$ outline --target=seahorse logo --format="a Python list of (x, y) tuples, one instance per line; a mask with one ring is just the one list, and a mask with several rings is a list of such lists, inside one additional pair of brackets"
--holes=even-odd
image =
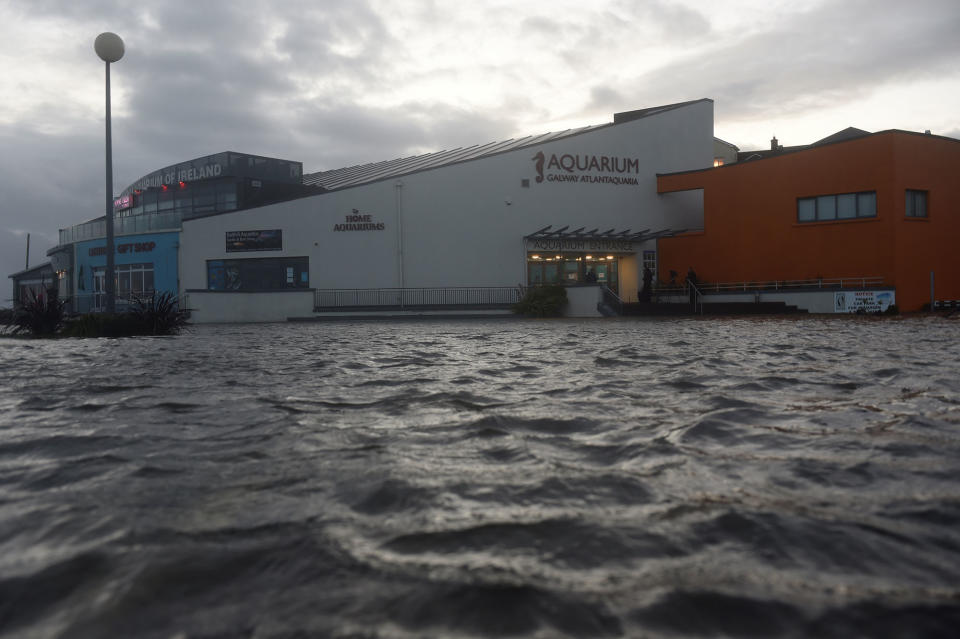
[(544, 179), (543, 174), (543, 168), (545, 157), (542, 151), (540, 151), (531, 159), (535, 161), (535, 169), (537, 173), (537, 176), (535, 180), (538, 183), (542, 183)]

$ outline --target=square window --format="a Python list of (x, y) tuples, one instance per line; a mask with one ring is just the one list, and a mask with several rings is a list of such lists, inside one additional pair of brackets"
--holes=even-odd
[(816, 200), (813, 198), (803, 198), (798, 200), (798, 222), (808, 222), (815, 221), (816, 217)]
[(855, 218), (857, 213), (857, 198), (856, 194), (843, 194), (837, 196), (837, 219), (848, 219)]

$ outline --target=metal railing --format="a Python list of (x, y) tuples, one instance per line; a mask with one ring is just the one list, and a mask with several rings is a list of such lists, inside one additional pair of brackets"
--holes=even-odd
[[(106, 293), (82, 293), (64, 298), (67, 304), (67, 312), (71, 314), (75, 314), (98, 313), (105, 312), (106, 300)], [(121, 313), (129, 309), (134, 300), (133, 296), (117, 293), (115, 297), (115, 308), (116, 312)]]
[(523, 292), (517, 287), (438, 287), (429, 288), (332, 289), (317, 289), (315, 293), (314, 310), (411, 308), (428, 308), (432, 307), (445, 308), (507, 307), (520, 301)]
[(703, 294), (695, 282), (689, 281), (687, 282), (688, 290), (688, 294), (690, 294), (694, 314), (697, 314), (697, 310), (699, 305), (699, 313), (703, 315)]
[(869, 277), (821, 278), (798, 280), (778, 280), (760, 281), (724, 282), (712, 283), (698, 282), (698, 290), (705, 292), (739, 291), (758, 290), (804, 289), (817, 288), (861, 288), (881, 286), (885, 283), (883, 277)]
[(614, 291), (605, 284), (601, 284), (602, 300), (599, 305), (606, 305), (618, 315), (623, 315), (623, 301)]
[[(180, 229), (182, 224), (182, 215), (179, 211), (178, 212), (154, 213), (131, 216), (114, 215), (114, 234), (119, 235), (174, 230)], [(106, 223), (105, 218), (101, 218), (59, 230), (59, 245), (62, 246), (81, 241), (102, 238), (106, 236)]]

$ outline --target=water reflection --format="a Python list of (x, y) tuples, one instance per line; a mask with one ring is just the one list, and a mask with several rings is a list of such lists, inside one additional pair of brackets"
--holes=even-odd
[(387, 322), (198, 327), (177, 339), (0, 341), (2, 437), (0, 450), (0, 602), (0, 625), (7, 633), (80, 636), (330, 636), (663, 636), (720, 634), (750, 636), (946, 636), (960, 623), (960, 502), (956, 459), (960, 459), (959, 324), (941, 320), (735, 320)]

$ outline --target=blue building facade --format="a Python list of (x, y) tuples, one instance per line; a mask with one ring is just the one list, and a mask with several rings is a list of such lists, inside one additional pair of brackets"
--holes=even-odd
[[(118, 236), (115, 240), (115, 288), (118, 309), (122, 307), (135, 297), (149, 297), (155, 291), (159, 293), (168, 292), (176, 296), (178, 292), (178, 267), (179, 231)], [(76, 243), (76, 274), (72, 310), (81, 313), (104, 310), (105, 304), (106, 240), (101, 238)]]

